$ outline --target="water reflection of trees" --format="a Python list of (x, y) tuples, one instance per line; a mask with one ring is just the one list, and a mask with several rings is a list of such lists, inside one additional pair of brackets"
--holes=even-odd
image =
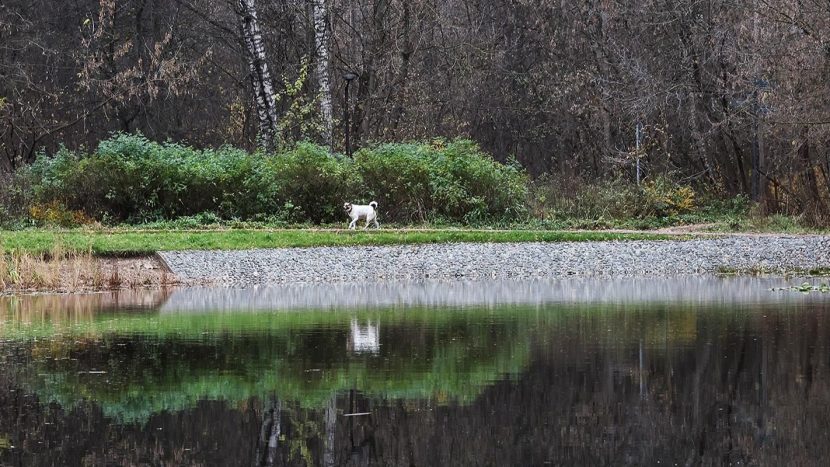
[[(537, 465), (548, 461), (557, 464), (756, 463), (776, 465), (817, 463), (828, 453), (825, 422), (830, 414), (830, 330), (826, 307), (798, 310), (652, 310), (610, 309), (560, 314), (555, 320), (528, 316), (522, 334), (498, 333), (491, 343), (518, 336), (531, 342), (532, 357), (520, 377), (495, 383), (467, 402), (438, 403), (440, 398), (341, 391), (317, 404), (257, 397), (233, 402), (201, 401), (187, 409), (152, 413), (143, 423), (118, 424), (104, 416), (100, 404), (81, 404), (68, 411), (57, 405), (46, 406), (18, 391), (20, 382), (8, 376), (0, 377), (0, 435), (7, 433), (24, 449), (0, 451), (0, 462), (47, 463), (84, 458), (96, 464), (149, 462), (229, 464), (282, 463), (417, 465), (462, 464)], [(446, 326), (437, 339), (429, 325), (416, 330), (384, 325), (381, 329), (381, 352), (397, 348), (401, 364), (386, 376), (407, 370), (404, 356), (417, 347), (434, 346), (464, 336), (464, 322)], [(307, 361), (314, 365), (350, 360), (333, 352), (346, 346), (347, 328), (303, 342), (297, 351), (305, 354), (316, 348), (327, 357)], [(209, 349), (200, 346), (179, 359), (192, 360)], [(354, 412), (372, 412), (366, 416), (344, 417)], [(236, 343), (235, 352), (246, 352), (244, 343)], [(267, 448), (271, 439), (278, 441), (269, 454)], [(233, 351), (220, 357), (233, 362)]]
[(56, 335), (49, 339), (22, 340), (21, 344), (32, 358), (26, 365), (25, 385), (43, 398), (68, 408), (87, 398), (95, 400), (106, 414), (121, 421), (141, 421), (160, 411), (185, 409), (204, 399), (238, 402), (254, 397), (265, 398), (271, 395), (309, 407), (321, 407), (338, 391), (353, 389), (382, 398), (433, 398), (440, 401), (468, 402), (474, 400), (484, 386), (509, 374), (517, 374), (529, 360), (528, 326), (516, 321), (492, 322), (467, 313), (445, 319), (438, 325), (428, 320), (384, 325), (382, 334), (372, 336), (376, 349), (367, 352), (365, 342), (355, 349), (353, 333), (358, 320), (345, 315), (343, 322), (318, 326), (312, 321), (293, 322), (294, 316), (284, 315), (285, 325), (253, 330), (244, 325), (242, 332), (223, 332), (175, 334), (166, 329), (160, 335), (110, 333), (103, 331), (111, 324), (81, 326), (82, 332)]

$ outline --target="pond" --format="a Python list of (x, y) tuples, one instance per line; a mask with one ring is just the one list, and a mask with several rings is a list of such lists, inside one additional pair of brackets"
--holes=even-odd
[(826, 421), (830, 419), (830, 294), (769, 290), (803, 281), (768, 278), (668, 278), (442, 282), (278, 286), (243, 289), (189, 288), (69, 296), (45, 295), (0, 298), (0, 465), (458, 465), (794, 463), (813, 464), (826, 457), (830, 441)]

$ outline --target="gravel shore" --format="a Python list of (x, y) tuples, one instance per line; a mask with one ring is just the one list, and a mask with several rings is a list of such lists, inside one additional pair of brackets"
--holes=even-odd
[(739, 272), (759, 268), (772, 273), (782, 273), (830, 266), (830, 236), (765, 236), (741, 236), (688, 240), (538, 243), (475, 243), (360, 247), (327, 247), (224, 251), (188, 251), (160, 252), (160, 256), (179, 280), (234, 285), (281, 283), (351, 282), (406, 279), (507, 278), (585, 276), (669, 276), (717, 273), (725, 268)]

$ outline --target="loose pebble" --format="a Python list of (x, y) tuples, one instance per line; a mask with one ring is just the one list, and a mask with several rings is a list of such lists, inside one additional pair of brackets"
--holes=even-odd
[(830, 236), (736, 236), (693, 240), (530, 243), (464, 243), (386, 246), (293, 248), (228, 251), (176, 251), (159, 253), (180, 280), (209, 281), (219, 284), (242, 285), (277, 283), (304, 283), (406, 280), (429, 278), (460, 280), (467, 278), (505, 278), (587, 276), (664, 276), (710, 274), (726, 269), (741, 271), (762, 268), (765, 272), (778, 273), (830, 266)]

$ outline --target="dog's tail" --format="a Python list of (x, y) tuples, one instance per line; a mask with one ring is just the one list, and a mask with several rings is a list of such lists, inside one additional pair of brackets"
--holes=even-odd
[(375, 201), (373, 201), (368, 204), (372, 207), (372, 208), (376, 210), (378, 205), (379, 204)]

